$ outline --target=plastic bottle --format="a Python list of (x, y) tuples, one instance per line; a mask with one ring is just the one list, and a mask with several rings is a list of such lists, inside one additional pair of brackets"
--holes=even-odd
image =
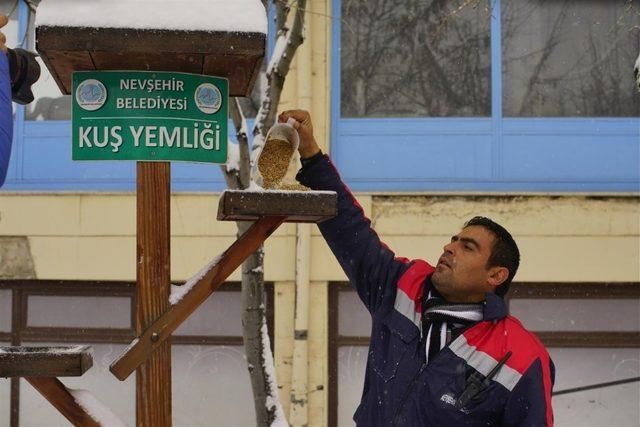
[(296, 172), (298, 154), (297, 150), (299, 145), (299, 135), (293, 126), (296, 122), (292, 117), (285, 123), (278, 123), (271, 127), (267, 134), (264, 144), (254, 164), (252, 180), (258, 185), (266, 189), (276, 189), (280, 187), (286, 179)]

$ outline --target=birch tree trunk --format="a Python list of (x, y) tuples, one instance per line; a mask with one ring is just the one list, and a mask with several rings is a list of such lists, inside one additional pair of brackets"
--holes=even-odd
[[(252, 161), (264, 144), (267, 131), (274, 124), (278, 106), (285, 79), (298, 46), (303, 42), (304, 12), (307, 0), (298, 0), (294, 14), (292, 28), (287, 28), (287, 22), (291, 9), (285, 1), (273, 0), (276, 11), (276, 40), (275, 47), (266, 69), (265, 86), (261, 95), (260, 105), (252, 131), (253, 141), (251, 153), (249, 149), (246, 120), (237, 98), (230, 102), (230, 113), (235, 126), (238, 143), (238, 169), (221, 166), (228, 187), (232, 189), (247, 189), (250, 184), (250, 173)], [(266, 303), (264, 293), (264, 279), (263, 270), (264, 252), (262, 246), (242, 263), (242, 315), (244, 344), (253, 392), (257, 426), (288, 426), (278, 397), (275, 370), (266, 323)], [(237, 222), (238, 236), (244, 234), (251, 224), (247, 222)], [(267, 0), (263, 0), (263, 4), (267, 7)]]

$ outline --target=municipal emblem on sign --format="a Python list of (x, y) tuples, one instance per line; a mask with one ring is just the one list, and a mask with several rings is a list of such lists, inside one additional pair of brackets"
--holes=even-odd
[(208, 83), (203, 83), (197, 87), (194, 96), (196, 105), (204, 114), (215, 114), (220, 108), (222, 104), (222, 96), (220, 90), (215, 85)]
[(76, 100), (79, 106), (85, 110), (90, 111), (94, 111), (100, 109), (105, 103), (107, 96), (107, 90), (103, 83), (95, 79), (88, 79), (81, 82), (76, 89)]

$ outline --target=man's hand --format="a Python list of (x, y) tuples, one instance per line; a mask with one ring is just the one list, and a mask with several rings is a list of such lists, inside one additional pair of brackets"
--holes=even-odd
[(298, 132), (300, 139), (300, 144), (298, 150), (302, 159), (311, 157), (319, 152), (320, 149), (313, 135), (313, 128), (309, 112), (304, 110), (288, 110), (281, 113), (278, 118), (278, 122), (287, 122), (288, 118), (293, 118), (296, 122), (293, 126)]
[[(5, 34), (0, 31), (0, 48), (5, 54), (7, 51), (6, 42), (6, 38)], [(0, 28), (4, 27), (8, 22), (8, 18), (5, 14), (0, 14)]]

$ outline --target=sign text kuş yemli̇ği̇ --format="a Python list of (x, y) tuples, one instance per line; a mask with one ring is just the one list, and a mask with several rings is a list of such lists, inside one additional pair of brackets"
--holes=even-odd
[(168, 161), (173, 160), (214, 163), (227, 163), (228, 80), (222, 78), (173, 72), (124, 71), (74, 72), (72, 94), (73, 160), (127, 160)]

